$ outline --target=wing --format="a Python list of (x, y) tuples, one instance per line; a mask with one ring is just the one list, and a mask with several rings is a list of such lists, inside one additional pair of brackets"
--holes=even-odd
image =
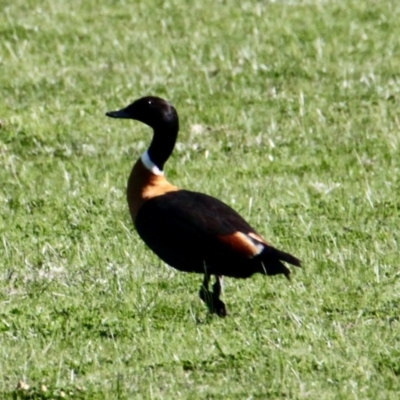
[(171, 266), (183, 271), (204, 272), (205, 266), (222, 275), (241, 277), (247, 277), (258, 271), (260, 263), (253, 262), (259, 255), (264, 254), (266, 249), (275, 249), (266, 243), (248, 223), (233, 209), (219, 200), (205, 194), (182, 190), (155, 197), (149, 200), (140, 208), (135, 221), (137, 231), (146, 244), (162, 259)]

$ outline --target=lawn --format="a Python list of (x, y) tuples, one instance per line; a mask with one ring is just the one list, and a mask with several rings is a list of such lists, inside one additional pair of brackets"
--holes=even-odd
[[(48, 0), (0, 0), (0, 257), (0, 398), (32, 399), (398, 399), (400, 388), (400, 266), (399, 262), (400, 162), (400, 2), (393, 0), (280, 0), (272, 1), (206, 0), (202, 1)], [(166, 176), (174, 185), (215, 195), (238, 210), (268, 241), (302, 259), (304, 268), (295, 270), (290, 283), (281, 276), (225, 281), (224, 299), (230, 314), (226, 319), (210, 316), (198, 296), (202, 276), (177, 272), (164, 264), (143, 245), (132, 227), (124, 194), (130, 168), (151, 141), (151, 131), (139, 123), (106, 119), (104, 112), (122, 107), (140, 96), (152, 94), (169, 99), (180, 113), (181, 131), (174, 154), (166, 165)]]

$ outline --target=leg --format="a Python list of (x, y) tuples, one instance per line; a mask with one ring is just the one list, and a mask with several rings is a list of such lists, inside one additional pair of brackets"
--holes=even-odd
[(208, 288), (209, 282), (209, 276), (207, 272), (205, 272), (204, 278), (199, 292), (199, 296), (202, 301), (206, 303), (206, 305), (210, 308), (209, 306), (212, 300), (212, 294), (209, 290)]
[(215, 275), (216, 280), (213, 286), (213, 292), (217, 299), (221, 295), (223, 287), (223, 276), (219, 275)]
[(213, 310), (217, 315), (221, 317), (225, 317), (227, 314), (226, 307), (223, 301), (219, 298), (221, 294), (223, 285), (223, 276), (217, 275), (216, 276), (216, 281), (213, 286), (212, 300), (213, 304)]
[(227, 313), (225, 305), (219, 298), (221, 294), (222, 288), (222, 284), (223, 276), (216, 276), (216, 281), (213, 286), (213, 292), (210, 292), (208, 287), (210, 278), (209, 273), (205, 272), (204, 278), (199, 292), (199, 296), (202, 301), (206, 304), (211, 314), (214, 313), (221, 317), (226, 317)]

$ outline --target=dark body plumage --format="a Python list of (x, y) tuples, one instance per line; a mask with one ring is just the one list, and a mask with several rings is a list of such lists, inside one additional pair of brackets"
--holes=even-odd
[[(258, 235), (252, 227), (233, 209), (219, 200), (208, 195), (184, 190), (180, 190), (155, 197), (146, 202), (140, 209), (135, 221), (135, 226), (141, 238), (163, 261), (179, 270), (189, 272), (204, 273), (206, 265), (209, 274), (238, 278), (246, 278), (258, 272), (273, 275), (282, 273), (289, 277), (290, 272), (279, 260), (283, 253), (269, 246), (265, 247), (265, 251), (251, 258), (243, 251), (235, 251), (235, 240), (223, 242), (222, 237), (230, 237), (239, 231), (247, 236), (251, 244), (264, 244), (246, 234), (251, 233)], [(286, 255), (289, 261), (296, 263), (296, 258)]]
[[(291, 271), (281, 262), (284, 261), (296, 266), (300, 266), (300, 261), (291, 255), (271, 246), (233, 209), (219, 200), (206, 194), (182, 190), (172, 185), (164, 178), (162, 170), (174, 147), (179, 127), (178, 117), (175, 109), (165, 100), (155, 97), (144, 97), (119, 111), (107, 113), (110, 117), (136, 119), (154, 128), (154, 135), (150, 147), (134, 165), (128, 183), (127, 195), (130, 212), (137, 231), (147, 246), (165, 262), (180, 271), (203, 273), (204, 279), (200, 292), (200, 298), (205, 301), (211, 312), (215, 312), (222, 317), (226, 315), (225, 305), (220, 299), (222, 277), (246, 278), (256, 273), (271, 275), (284, 274), (288, 279)], [(208, 290), (209, 279), (211, 275), (216, 275), (216, 282), (213, 286), (213, 292)]]

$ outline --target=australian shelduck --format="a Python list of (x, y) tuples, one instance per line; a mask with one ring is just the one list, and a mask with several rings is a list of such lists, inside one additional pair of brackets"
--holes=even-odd
[[(247, 278), (256, 273), (267, 275), (283, 274), (289, 279), (290, 272), (283, 262), (300, 267), (299, 259), (270, 245), (233, 209), (221, 201), (206, 194), (181, 189), (168, 182), (164, 176), (164, 165), (174, 149), (179, 129), (179, 121), (176, 109), (168, 102), (160, 98), (151, 96), (138, 99), (128, 106), (118, 111), (107, 112), (106, 115), (113, 118), (132, 119), (142, 122), (153, 129), (153, 137), (149, 148), (135, 163), (128, 179), (127, 199), (132, 220), (140, 237), (155, 254), (169, 265), (181, 271), (200, 273), (205, 275), (198, 295), (211, 312), (223, 317), (227, 314), (224, 302), (220, 299), (223, 276), (238, 278)], [(209, 281), (212, 274), (216, 279), (211, 292), (209, 289)]]

